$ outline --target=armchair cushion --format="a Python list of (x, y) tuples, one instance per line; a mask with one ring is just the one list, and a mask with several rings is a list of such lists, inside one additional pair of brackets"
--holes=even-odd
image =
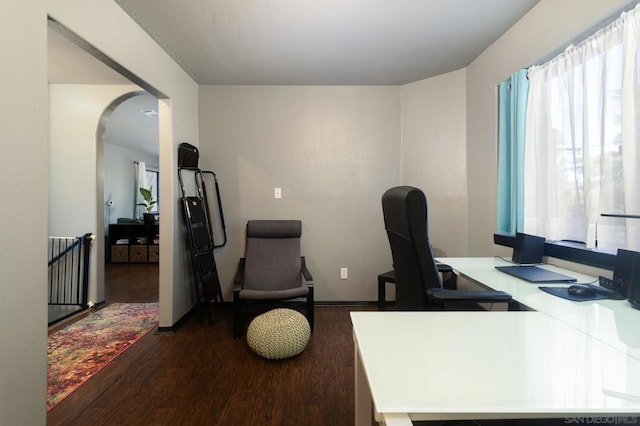
[(295, 220), (253, 220), (247, 222), (247, 238), (301, 238), (301, 221)]
[(263, 290), (276, 291), (301, 287), (301, 261), (299, 240), (301, 233), (301, 221), (249, 221), (247, 227), (246, 258), (243, 288), (249, 290)]
[(278, 290), (258, 290), (246, 289), (240, 290), (239, 295), (240, 299), (265, 300), (270, 300), (279, 299), (283, 300), (301, 297), (306, 297), (310, 290), (306, 287), (298, 287), (298, 288)]

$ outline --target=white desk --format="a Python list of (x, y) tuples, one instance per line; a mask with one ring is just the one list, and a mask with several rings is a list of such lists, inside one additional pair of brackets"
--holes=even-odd
[[(485, 287), (508, 292), (519, 302), (538, 312), (355, 312), (351, 314), (354, 330), (356, 373), (356, 424), (370, 424), (372, 408), (376, 421), (399, 425), (410, 424), (410, 420), (464, 419), (541, 417), (636, 416), (640, 413), (640, 311), (633, 309), (626, 301), (602, 300), (587, 302), (572, 302), (541, 291), (538, 286), (500, 272), (494, 267), (509, 263), (496, 258), (439, 258), (441, 262), (448, 264), (459, 274)], [(549, 266), (553, 270), (574, 276), (581, 282), (592, 282), (593, 277)]]
[[(532, 284), (496, 270), (495, 266), (508, 265), (509, 263), (497, 258), (439, 258), (438, 260), (449, 265), (459, 274), (485, 287), (510, 293), (515, 300), (535, 311), (540, 312), (589, 335), (640, 360), (640, 310), (635, 309), (626, 301), (606, 299), (594, 301), (574, 302), (551, 295), (540, 290), (538, 286), (551, 286), (555, 284)], [(577, 278), (578, 282), (591, 282), (597, 278), (552, 266), (543, 267)], [(556, 284), (560, 286), (566, 286), (569, 284)]]
[(351, 312), (355, 343), (356, 383), (356, 425), (370, 425), (372, 409), (376, 421), (409, 426), (413, 420), (549, 417), (636, 416), (640, 411), (640, 361), (617, 350), (544, 314), (531, 312)]

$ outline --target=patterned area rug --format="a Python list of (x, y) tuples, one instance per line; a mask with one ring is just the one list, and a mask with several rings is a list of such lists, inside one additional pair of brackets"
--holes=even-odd
[(157, 303), (117, 303), (108, 305), (73, 324), (48, 336), (48, 373), (47, 410), (51, 409), (134, 343), (158, 325)]

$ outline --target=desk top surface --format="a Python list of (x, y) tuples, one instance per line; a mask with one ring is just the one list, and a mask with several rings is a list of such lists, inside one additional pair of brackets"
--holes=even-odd
[[(478, 283), (490, 288), (508, 292), (519, 302), (538, 312), (543, 313), (561, 322), (587, 334), (623, 352), (640, 360), (640, 310), (635, 309), (625, 300), (604, 299), (593, 301), (574, 302), (551, 295), (539, 289), (538, 286), (566, 286), (570, 284), (536, 284), (527, 282), (496, 270), (495, 266), (509, 265), (509, 263), (499, 258), (439, 258), (438, 260), (449, 265), (460, 274)], [(593, 282), (597, 278), (549, 265), (543, 265), (541, 267), (575, 277), (579, 283)]]
[(570, 326), (538, 312), (351, 312), (354, 337), (371, 391), (376, 412), (382, 413), (409, 413), (413, 419), (458, 418), (550, 416), (559, 417), (592, 414), (632, 415), (640, 412), (640, 361)]

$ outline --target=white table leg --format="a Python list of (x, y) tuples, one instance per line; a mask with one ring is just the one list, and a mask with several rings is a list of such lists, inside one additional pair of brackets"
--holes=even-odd
[(372, 396), (367, 381), (360, 357), (359, 349), (356, 341), (354, 353), (355, 355), (355, 426), (371, 426), (372, 422)]
[(404, 413), (387, 413), (382, 415), (385, 426), (412, 426), (413, 424), (408, 414)]

